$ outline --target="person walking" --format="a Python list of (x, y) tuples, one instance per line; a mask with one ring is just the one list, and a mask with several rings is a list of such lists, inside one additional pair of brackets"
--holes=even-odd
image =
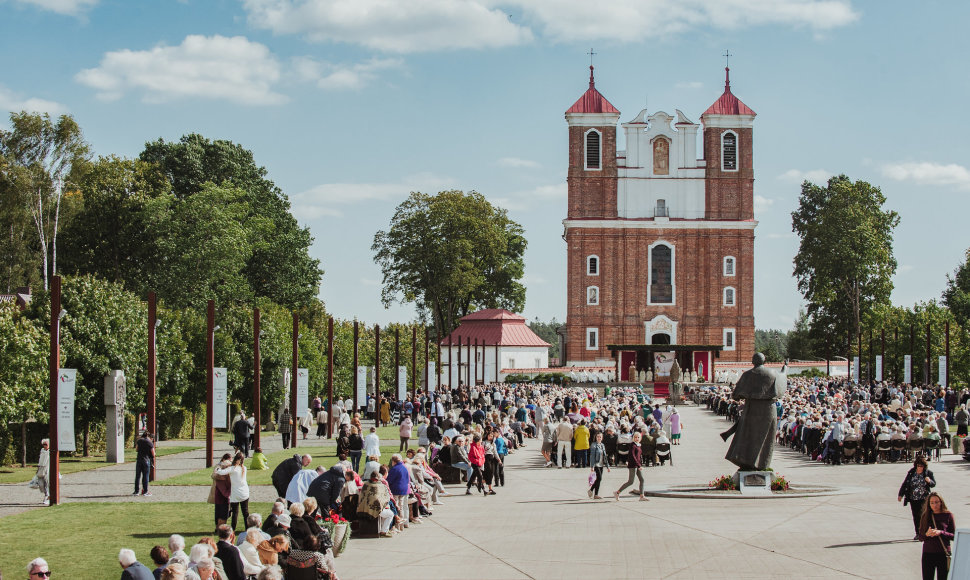
[(243, 410), (241, 412), (232, 426), (232, 430), (235, 440), (234, 445), (245, 457), (249, 457), (250, 424)]
[(930, 493), (930, 489), (936, 486), (936, 482), (932, 472), (928, 469), (926, 460), (919, 454), (914, 461), (913, 467), (908, 472), (899, 490), (897, 501), (903, 502), (904, 507), (907, 503), (910, 505), (915, 532), (914, 540), (920, 540), (920, 522), (925, 500)]
[(669, 418), (672, 443), (672, 445), (679, 445), (683, 426), (681, 420), (681, 418), (676, 408), (672, 412)]
[[(573, 432), (572, 425), (568, 418), (563, 417), (556, 429), (556, 437), (557, 441), (556, 458), (555, 462), (560, 469), (564, 466), (567, 468), (571, 467), (572, 442)], [(565, 459), (561, 459), (564, 454)]]
[(473, 483), (477, 483), (478, 490), (487, 496), (488, 494), (484, 486), (484, 478), (482, 469), (485, 462), (485, 453), (484, 448), (481, 442), (481, 436), (476, 433), (470, 446), (468, 452), (468, 458), (470, 466), (470, 473), (466, 488), (466, 495), (471, 495), (471, 488)]
[(347, 452), (350, 458), (353, 470), (358, 473), (359, 471), (360, 462), (364, 445), (364, 441), (358, 432), (356, 427), (351, 427), (351, 431), (349, 436), (347, 439)]
[(412, 434), (413, 424), (410, 415), (406, 415), (401, 421), (399, 430), (400, 440), (400, 446), (399, 451), (407, 451), (409, 444), (409, 440)]
[(326, 435), (326, 431), (329, 415), (327, 411), (321, 407), (316, 412), (317, 433), (316, 433), (318, 440)]
[(949, 570), (949, 562), (951, 554), (950, 544), (954, 537), (955, 525), (953, 515), (947, 508), (941, 496), (935, 492), (931, 492), (928, 496), (921, 517), (919, 529), (919, 539), (923, 541), (921, 564), (923, 580), (933, 580), (935, 571), (936, 580), (946, 580)]
[(603, 441), (605, 435), (601, 432), (597, 432), (593, 443), (591, 444), (589, 452), (589, 460), (592, 472), (594, 473), (595, 479), (588, 491), (588, 496), (593, 499), (602, 499), (599, 493), (602, 480), (604, 466), (608, 471), (610, 470), (609, 459)]
[(289, 449), (291, 442), (291, 437), (293, 426), (292, 421), (292, 417), (288, 409), (284, 408), (279, 416), (279, 420), (278, 431), (281, 436), (283, 445), (283, 449)]
[(141, 491), (140, 495), (147, 496), (152, 495), (148, 488), (150, 471), (155, 455), (155, 448), (152, 439), (152, 434), (146, 430), (136, 442), (136, 448), (137, 452), (136, 461), (135, 489), (133, 495), (139, 495), (139, 482), (141, 482)]
[(615, 499), (619, 502), (619, 496), (622, 491), (633, 484), (634, 478), (639, 479), (639, 495), (640, 501), (648, 501), (643, 492), (644, 482), (642, 471), (642, 453), (641, 444), (642, 435), (639, 431), (634, 433), (633, 438), (633, 443), (630, 448), (627, 459), (627, 465), (629, 474), (628, 479), (614, 494)]
[(36, 477), (38, 488), (43, 495), (42, 504), (49, 504), (49, 449), (49, 439), (45, 438), (41, 440), (41, 448), (38, 461)]

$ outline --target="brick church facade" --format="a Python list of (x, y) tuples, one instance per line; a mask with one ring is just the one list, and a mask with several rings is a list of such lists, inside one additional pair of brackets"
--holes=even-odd
[[(622, 123), (626, 150), (617, 151), (619, 111), (596, 89), (591, 66), (589, 89), (565, 114), (569, 133), (568, 208), (563, 230), (567, 248), (567, 311), (562, 358), (566, 365), (616, 364), (624, 381), (629, 363), (644, 368), (636, 353), (609, 350), (608, 345), (640, 345), (661, 344), (706, 346), (706, 350), (680, 347), (681, 366), (689, 365), (709, 377), (717, 351), (726, 360), (749, 360), (754, 351), (753, 283), (755, 222), (753, 208), (753, 111), (731, 93), (728, 68), (723, 95), (701, 115), (698, 125), (678, 110), (675, 118), (663, 112), (642, 111), (630, 121)], [(697, 155), (698, 131), (702, 149)]]

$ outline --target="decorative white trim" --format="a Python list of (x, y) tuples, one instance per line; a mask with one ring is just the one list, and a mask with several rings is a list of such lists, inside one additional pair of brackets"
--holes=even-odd
[(702, 115), (701, 120), (705, 128), (751, 128), (756, 115), (721, 115), (711, 114), (709, 115)]
[[(736, 257), (732, 256), (724, 256), (722, 263), (722, 275), (726, 277), (732, 277), (736, 276), (737, 268), (737, 261)], [(727, 266), (730, 259), (732, 262), (732, 268), (729, 273)]]
[(660, 223), (647, 219), (628, 220), (620, 219), (605, 220), (601, 219), (589, 220), (574, 220), (564, 219), (563, 224), (566, 229), (572, 228), (589, 229), (670, 229), (693, 230), (754, 230), (758, 224), (758, 220), (732, 221), (690, 220), (664, 222)]
[[(740, 165), (740, 139), (738, 133), (732, 130), (726, 130), (720, 134), (720, 171), (725, 172), (735, 172), (739, 171)], [(733, 135), (735, 139), (735, 165), (734, 169), (724, 169), (724, 140), (726, 135), (729, 134)]]
[[(591, 276), (599, 276), (599, 272), (601, 271), (601, 261), (597, 255), (589, 255), (586, 259), (586, 275)], [(591, 273), (590, 268), (590, 259), (595, 259), (597, 266), (595, 273)]]
[[(593, 128), (586, 131), (583, 135), (583, 152), (584, 170), (589, 171), (602, 171), (603, 165), (603, 136), (602, 132), (595, 128)], [(599, 162), (597, 167), (588, 167), (588, 154), (587, 150), (588, 146), (588, 138), (590, 134), (595, 132), (597, 134), (599, 142), (599, 150), (598, 154), (599, 158)]]
[[(648, 270), (647, 291), (648, 305), (676, 305), (677, 288), (676, 283), (676, 249), (673, 243), (663, 240), (659, 240), (648, 246)], [(653, 302), (651, 293), (652, 279), (652, 252), (653, 248), (660, 245), (667, 246), (671, 251), (671, 272), (672, 302), (657, 303)]]
[(621, 115), (617, 113), (566, 113), (565, 118), (569, 126), (578, 126), (601, 127), (609, 125), (615, 126)]
[(677, 332), (678, 322), (672, 320), (664, 315), (659, 315), (650, 320), (644, 322), (645, 332), (645, 344), (651, 344), (651, 337), (655, 334), (668, 334), (671, 344), (677, 344)]
[[(598, 286), (588, 286), (586, 289), (586, 305), (597, 306), (600, 304), (600, 291)], [(595, 294), (591, 294), (591, 290), (595, 290)]]
[[(731, 286), (727, 286), (722, 291), (722, 306), (728, 307), (732, 307), (736, 306), (737, 302), (737, 292), (735, 288)], [(732, 301), (728, 302), (728, 294), (729, 290), (731, 293), (731, 300)]]
[[(599, 350), (599, 345), (598, 328), (591, 328), (586, 328), (585, 340), (586, 350)], [(594, 339), (591, 341), (591, 337)], [(593, 343), (591, 346), (591, 342)]]
[[(724, 328), (722, 333), (723, 349), (725, 351), (732, 351), (736, 350), (737, 337), (735, 328)], [(728, 343), (728, 337), (729, 333), (731, 337), (731, 343), (729, 347)]]

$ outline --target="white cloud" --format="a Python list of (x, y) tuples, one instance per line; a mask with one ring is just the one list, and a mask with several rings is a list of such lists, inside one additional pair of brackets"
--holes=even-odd
[(149, 50), (135, 51), (126, 49), (104, 54), (99, 67), (83, 70), (74, 77), (78, 82), (97, 90), (99, 98), (110, 101), (119, 99), (128, 92), (140, 92), (144, 102), (157, 103), (193, 97), (229, 101), (249, 105), (266, 105), (284, 103), (287, 98), (271, 89), (281, 76), (279, 63), (267, 47), (241, 36), (231, 37), (190, 35), (178, 46), (159, 45)]
[(513, 157), (505, 157), (498, 160), (497, 164), (504, 167), (517, 168), (536, 168), (540, 167), (538, 162), (531, 160)]
[(296, 74), (303, 80), (314, 82), (321, 88), (328, 90), (358, 90), (374, 81), (378, 76), (378, 72), (403, 68), (405, 62), (399, 58), (373, 58), (365, 62), (353, 64), (336, 64), (320, 61), (307, 57), (302, 57), (294, 60), (293, 67)]
[(825, 169), (808, 170), (804, 171), (795, 169), (791, 169), (778, 176), (778, 179), (795, 183), (801, 183), (806, 180), (816, 184), (827, 184), (828, 179), (835, 174)]
[(89, 8), (97, 4), (99, 0), (15, 0), (21, 4), (28, 4), (49, 11), (64, 15), (76, 15)]
[(769, 198), (764, 197), (760, 195), (754, 195), (753, 204), (754, 211), (757, 213), (761, 213), (766, 211), (774, 204), (774, 200)]
[(919, 185), (942, 186), (953, 186), (963, 190), (970, 190), (970, 170), (962, 165), (954, 164), (942, 164), (930, 162), (909, 162), (890, 165), (883, 165), (882, 172), (885, 176), (896, 181), (910, 181)]
[(14, 112), (25, 111), (39, 113), (48, 113), (53, 116), (67, 112), (67, 107), (61, 103), (35, 98), (25, 98), (1, 85), (0, 86), (0, 111), (9, 111)]
[(277, 34), (299, 34), (317, 42), (343, 42), (362, 45), (375, 50), (398, 53), (424, 52), (438, 50), (496, 48), (519, 45), (532, 40), (531, 30), (512, 22), (505, 10), (500, 10), (485, 0), (324, 0), (242, 0), (251, 25), (270, 30)]
[(849, 0), (681, 0), (674, 2), (663, 0), (612, 0), (606, 10), (603, 4), (584, 0), (496, 0), (488, 4), (516, 4), (541, 27), (546, 36), (565, 42), (584, 40), (604, 39), (637, 42), (650, 37), (667, 36), (701, 28), (732, 29), (768, 25), (802, 26), (817, 30), (825, 30), (847, 25), (860, 17), (852, 8)]
[(445, 176), (440, 176), (430, 173), (420, 173), (406, 177), (398, 182), (344, 183), (322, 184), (292, 196), (293, 214), (302, 220), (331, 216), (339, 217), (344, 214), (337, 206), (376, 201), (402, 201), (413, 191), (421, 191), (425, 193), (436, 193), (454, 186), (454, 180)]
[(680, 89), (698, 89), (704, 86), (703, 82), (697, 81), (683, 81), (675, 84), (675, 88)]

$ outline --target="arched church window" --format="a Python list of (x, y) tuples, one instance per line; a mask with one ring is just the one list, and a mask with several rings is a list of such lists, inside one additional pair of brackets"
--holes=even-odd
[(673, 272), (674, 264), (672, 246), (660, 243), (650, 248), (650, 272), (649, 303), (654, 304), (674, 304), (674, 281)]
[(598, 266), (599, 264), (598, 260), (598, 256), (592, 255), (587, 257), (587, 275), (595, 276), (599, 276), (599, 270)]
[(723, 276), (735, 276), (735, 271), (736, 259), (732, 256), (725, 256), (723, 262)]
[(732, 287), (725, 287), (723, 294), (723, 306), (735, 306), (735, 289)]
[(737, 160), (738, 147), (737, 146), (737, 135), (730, 131), (722, 134), (721, 151), (721, 167), (722, 171), (737, 171), (738, 167)]
[(587, 132), (585, 138), (585, 169), (590, 170), (597, 170), (601, 169), (601, 136), (599, 132), (594, 129)]
[(669, 175), (669, 142), (663, 138), (657, 138), (653, 144), (653, 173), (656, 175)]

